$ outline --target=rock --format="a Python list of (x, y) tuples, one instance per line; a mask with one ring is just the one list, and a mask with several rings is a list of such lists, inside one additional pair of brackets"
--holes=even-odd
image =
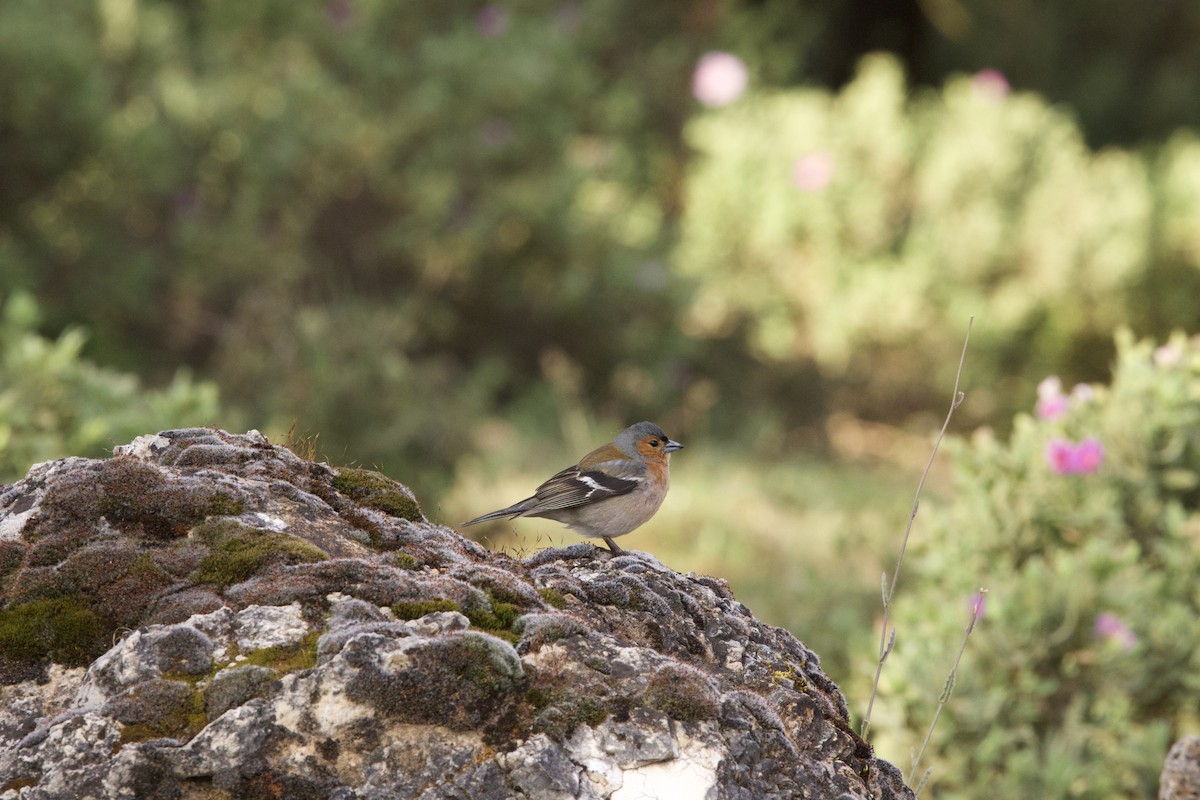
[(410, 491), (380, 474), (309, 463), (252, 431), (242, 437), (211, 429), (187, 429), (140, 437), (107, 460), (69, 459), (38, 465), (0, 498), (0, 800), (78, 798), (455, 798), (617, 800), (628, 798), (909, 798), (900, 775), (851, 730), (844, 699), (813, 653), (787, 632), (758, 622), (719, 579), (680, 575), (643, 553), (616, 557), (585, 542), (514, 561), (426, 521)]
[(1172, 746), (1166, 758), (1161, 776), (1158, 800), (1200, 800), (1200, 736), (1193, 735), (1182, 738)]

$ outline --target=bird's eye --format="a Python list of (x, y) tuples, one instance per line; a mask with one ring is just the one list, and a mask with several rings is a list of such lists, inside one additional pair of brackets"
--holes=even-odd
[(652, 439), (649, 444), (653, 447), (657, 447), (660, 445), (660, 441), (656, 439)]

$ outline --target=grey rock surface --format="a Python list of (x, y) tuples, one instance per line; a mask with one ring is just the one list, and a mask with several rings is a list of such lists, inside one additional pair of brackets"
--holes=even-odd
[(911, 798), (899, 774), (851, 730), (844, 698), (806, 647), (789, 633), (757, 621), (719, 579), (678, 574), (643, 553), (615, 557), (586, 543), (540, 552), (522, 561), (496, 554), (425, 518), (409, 490), (379, 474), (306, 462), (258, 434), (191, 429), (140, 437), (106, 460), (68, 459), (35, 466), (26, 478), (0, 493), (0, 800), (103, 798), (354, 798), (590, 799)]
[(1200, 736), (1192, 735), (1181, 738), (1173, 744), (1166, 758), (1160, 781), (1158, 800), (1200, 800)]

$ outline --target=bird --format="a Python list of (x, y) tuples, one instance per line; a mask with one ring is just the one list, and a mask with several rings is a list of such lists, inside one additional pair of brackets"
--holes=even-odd
[(540, 517), (560, 521), (583, 536), (603, 539), (614, 556), (626, 554), (612, 539), (637, 529), (656, 513), (669, 489), (669, 455), (683, 448), (682, 444), (669, 438), (656, 423), (643, 421), (626, 428), (613, 441), (590, 452), (576, 464), (560, 471), (541, 484), (532, 496), (505, 508), (488, 513), (464, 523), (464, 527), (503, 518)]

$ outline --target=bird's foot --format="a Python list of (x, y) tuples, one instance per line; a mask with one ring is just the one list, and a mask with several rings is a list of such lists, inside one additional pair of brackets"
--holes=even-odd
[(608, 537), (601, 537), (605, 542), (611, 552), (614, 556), (622, 556), (630, 554), (615, 544), (612, 538)]

